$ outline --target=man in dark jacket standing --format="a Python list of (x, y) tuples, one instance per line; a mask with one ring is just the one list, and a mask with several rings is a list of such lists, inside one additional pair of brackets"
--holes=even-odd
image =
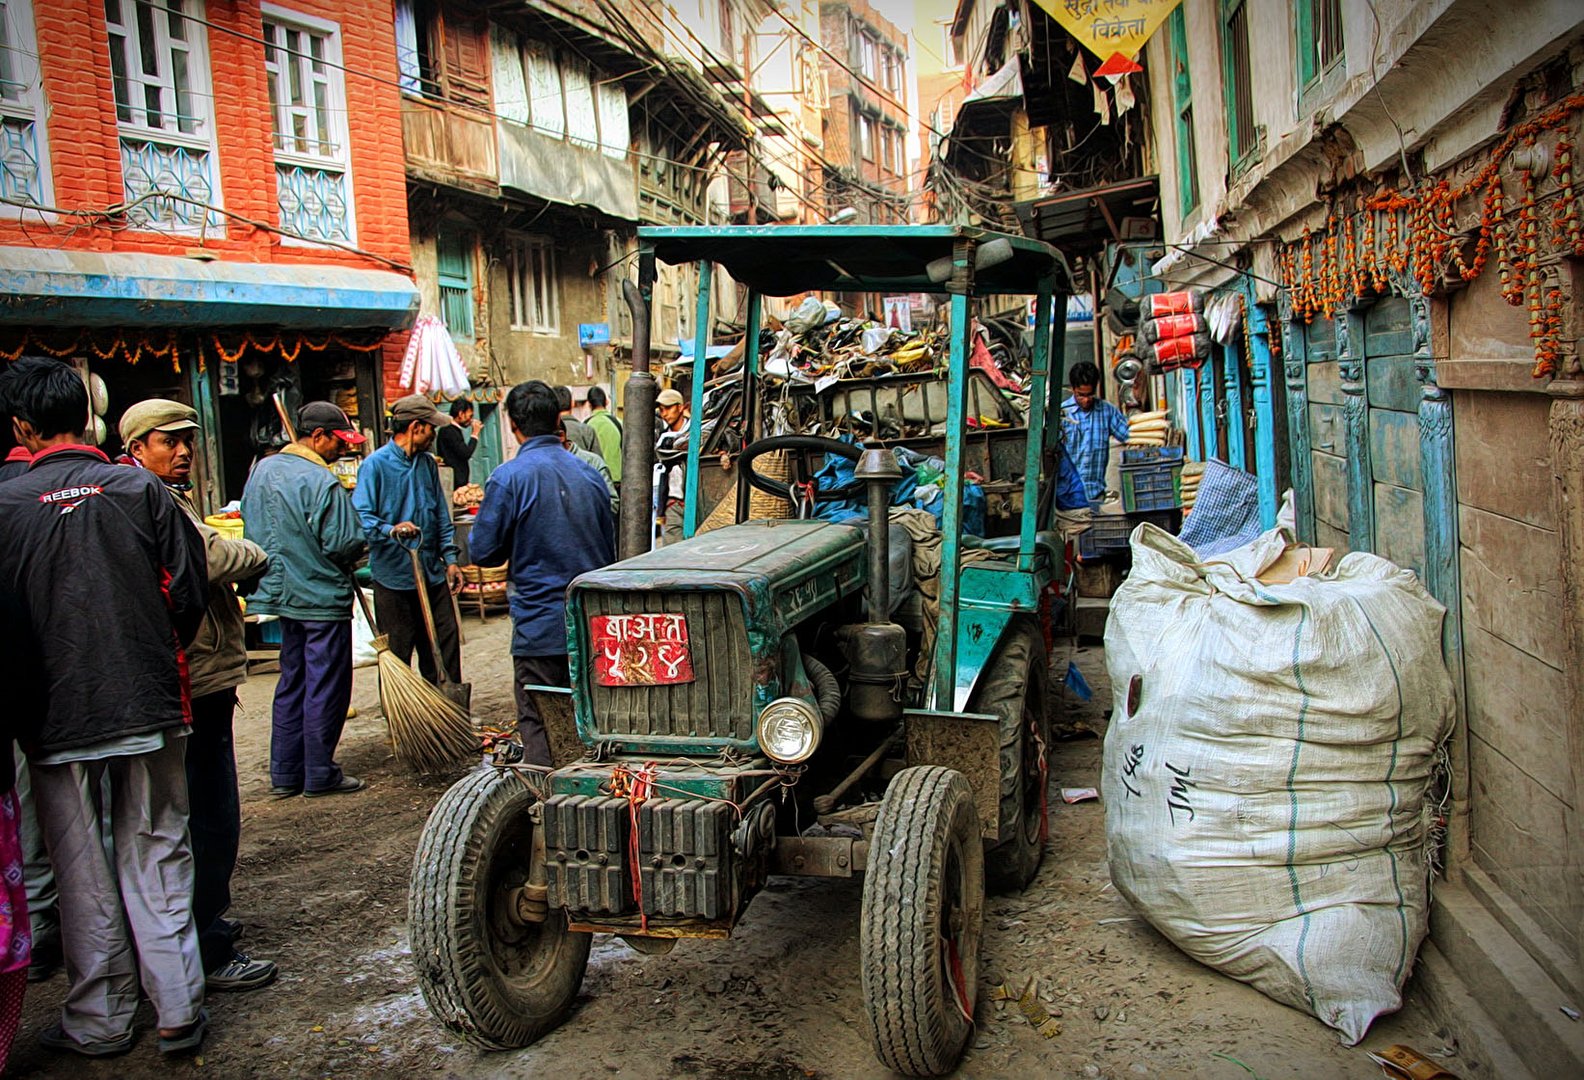
[(91, 1055), (115, 1054), (131, 1047), (140, 980), (158, 1015), (161, 1050), (171, 1053), (197, 1050), (205, 1032), (204, 981), (192, 911), (193, 873), (183, 755), (190, 710), (183, 649), (194, 639), (208, 604), (204, 542), (151, 473), (115, 466), (82, 439), (89, 399), (81, 375), (58, 360), (21, 360), (0, 375), (0, 398), (9, 404), (18, 441), (34, 455), (27, 475), (0, 485), (0, 602), (17, 615), (9, 632), (20, 640), (7, 689), (12, 717), (31, 763), (39, 818), (59, 879), (64, 951), (72, 981), (59, 1024), (39, 1036), (49, 1048)]
[(185, 753), (195, 877), (194, 912), (208, 990), (245, 991), (268, 985), (278, 975), (274, 962), (254, 959), (237, 950), (233, 940), (239, 926), (224, 917), (231, 900), (230, 883), (238, 853), (241, 818), (232, 729), (238, 686), (246, 681), (247, 663), (243, 616), (232, 584), (257, 581), (267, 567), (268, 555), (253, 541), (229, 538), (201, 521), (189, 495), (198, 413), (188, 405), (158, 397), (132, 405), (120, 419), (119, 434), (131, 460), (164, 482), (177, 506), (203, 537), (208, 564), (209, 603), (200, 631), (187, 652), (192, 698), (192, 726)]
[(470, 539), (471, 552), (480, 565), (509, 564), (513, 626), (512, 655), (519, 730), (527, 762), (552, 764), (546, 729), (523, 685), (567, 686), (570, 682), (565, 614), (566, 589), (576, 575), (610, 564), (615, 558), (614, 521), (605, 484), (596, 473), (565, 451), (557, 434), (560, 411), (554, 389), (537, 380), (514, 386), (505, 403), (519, 448), (515, 457), (492, 472)]
[(346, 720), (352, 689), (352, 573), (365, 548), (363, 531), (348, 494), (328, 465), (365, 440), (342, 410), (329, 402), (310, 402), (299, 411), (296, 440), (256, 466), (243, 492), (242, 513), (249, 534), (270, 555), (270, 567), (248, 601), (252, 613), (277, 615), (281, 622), (280, 673), (274, 700), (271, 748), (271, 793), (281, 798), (301, 794), (312, 797), (358, 791), (365, 782), (343, 773), (333, 756)]
[(436, 450), (441, 463), (453, 469), (453, 491), (470, 485), (470, 461), (478, 448), (478, 438), (483, 424), (476, 419), (472, 402), (464, 398), (458, 398), (450, 404), (450, 420), (439, 427), (436, 436)]

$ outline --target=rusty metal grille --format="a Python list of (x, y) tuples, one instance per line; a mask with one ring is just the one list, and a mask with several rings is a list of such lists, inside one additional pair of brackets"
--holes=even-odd
[(752, 737), (753, 672), (742, 601), (731, 592), (612, 592), (591, 589), (582, 593), (585, 616), (680, 613), (685, 615), (695, 680), (691, 683), (650, 687), (604, 687), (594, 679), (592, 663), (584, 668), (595, 726), (601, 736), (652, 736), (745, 739)]

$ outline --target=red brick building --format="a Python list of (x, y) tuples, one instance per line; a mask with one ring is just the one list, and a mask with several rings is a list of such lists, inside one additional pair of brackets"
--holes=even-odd
[(905, 223), (908, 219), (909, 170), (908, 166), (907, 37), (865, 0), (825, 0), (820, 5), (820, 34), (826, 52), (821, 60), (830, 91), (824, 119), (825, 205), (832, 216), (849, 207), (857, 211), (856, 223)]
[(390, 0), (33, 0), (10, 0), (0, 26), (0, 316), (0, 357), (41, 354), (66, 357), (103, 379), (109, 392), (105, 446), (116, 448), (115, 420), (128, 405), (154, 393), (189, 401), (206, 420), (201, 490), (211, 507), (236, 497), (255, 452), (274, 435), (272, 391), (293, 399), (335, 398), (368, 429), (377, 429), (382, 408), (381, 362), (397, 363), (418, 304), (410, 276), (400, 94)]

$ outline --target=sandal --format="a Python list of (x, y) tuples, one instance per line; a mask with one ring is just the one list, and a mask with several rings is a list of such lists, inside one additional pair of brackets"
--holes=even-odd
[(39, 1033), (38, 1040), (43, 1047), (58, 1052), (68, 1052), (91, 1058), (107, 1058), (122, 1055), (131, 1050), (134, 1042), (134, 1033), (130, 1030), (117, 1039), (100, 1041), (80, 1042), (66, 1033), (61, 1023), (57, 1022)]
[(206, 1008), (200, 1008), (197, 1018), (188, 1025), (178, 1030), (177, 1034), (170, 1036), (161, 1034), (158, 1039), (158, 1047), (161, 1054), (169, 1056), (196, 1052), (201, 1046), (205, 1038), (209, 1016)]

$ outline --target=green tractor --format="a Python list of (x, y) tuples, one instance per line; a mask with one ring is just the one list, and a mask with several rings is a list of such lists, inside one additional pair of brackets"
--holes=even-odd
[[(748, 288), (747, 342), (759, 342), (760, 298), (810, 291), (947, 294), (950, 353), (930, 372), (824, 386), (815, 397), (841, 399), (829, 431), (872, 421), (866, 444), (796, 432), (769, 435), (768, 378), (749, 347), (731, 400), (742, 436), (723, 464), (704, 433), (704, 362), (693, 378), (683, 541), (651, 551), (652, 514), (639, 498), (624, 500), (621, 561), (572, 582), (567, 609), (572, 689), (535, 688), (559, 767), (490, 762), (452, 786), (428, 817), (413, 867), (409, 923), (414, 961), (429, 1009), (449, 1028), (484, 1048), (523, 1048), (562, 1022), (583, 979), (593, 933), (617, 934), (641, 953), (664, 954), (681, 938), (726, 938), (771, 875), (863, 877), (860, 941), (863, 997), (873, 1047), (884, 1065), (909, 1076), (941, 1075), (957, 1065), (973, 1023), (986, 889), (1020, 890), (1034, 878), (1042, 858), (1049, 728), (1047, 621), (1064, 566), (1063, 546), (1040, 526), (1050, 518), (1061, 348), (1052, 308), (1070, 286), (1059, 252), (1041, 242), (957, 226), (844, 227), (641, 228), (639, 283), (627, 291), (635, 315), (634, 372), (627, 388), (625, 476), (651, 475), (654, 378), (647, 372), (647, 291), (657, 260), (699, 263), (699, 328), (708, 327), (712, 263)], [(1003, 424), (977, 420), (1009, 400), (969, 363), (978, 297), (1036, 297), (1026, 398)], [(898, 455), (908, 446), (943, 457), (944, 519), (934, 537), (912, 538), (888, 521)], [(1000, 499), (982, 538), (961, 533), (967, 471)], [(800, 504), (801, 518), (746, 521), (751, 488)], [(809, 515), (821, 500), (867, 500), (867, 517), (837, 524)], [(798, 478), (837, 458), (850, 462), (851, 479), (818, 485)], [(714, 487), (738, 523), (699, 532)], [(940, 553), (931, 579), (897, 549), (921, 544)], [(925, 420), (886, 433), (875, 418), (888, 412)], [(875, 408), (848, 407), (862, 393)], [(694, 356), (707, 356), (702, 329)]]

